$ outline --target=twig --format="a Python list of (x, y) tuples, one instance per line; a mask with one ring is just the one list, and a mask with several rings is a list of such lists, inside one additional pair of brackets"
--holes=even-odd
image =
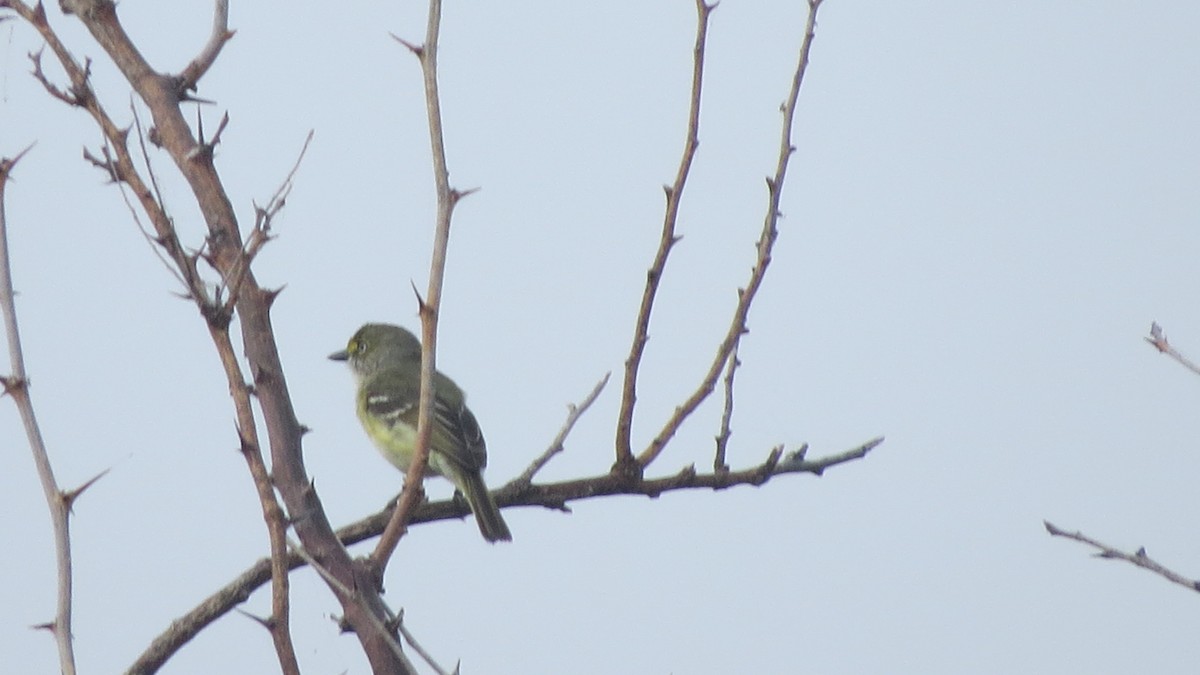
[(228, 295), (225, 301), (225, 311), (232, 313), (236, 305), (241, 285), (253, 261), (263, 246), (272, 238), (271, 227), (274, 217), (282, 210), (293, 187), (295, 176), (302, 163), (314, 135), (314, 131), (310, 130), (292, 167), (283, 181), (264, 207), (255, 206), (255, 225), (243, 249), (243, 255), (235, 262), (233, 278), (227, 281)]
[(1196, 374), (1200, 374), (1200, 366), (1190, 360), (1172, 346), (1169, 343), (1162, 328), (1156, 322), (1152, 322), (1150, 336), (1143, 338), (1159, 351), (1169, 356)]
[(188, 65), (178, 77), (178, 91), (182, 99), (190, 91), (196, 90), (199, 81), (215, 62), (225, 44), (234, 36), (235, 32), (228, 29), (228, 0), (216, 0), (215, 4), (212, 31), (208, 41), (201, 51)]
[[(332, 587), (342, 594), (349, 596), (355, 595), (356, 591), (342, 583), (339, 579), (323, 566), (301, 546), (294, 542), (289, 542), (291, 551), (311, 567)], [(392, 630), (376, 617), (372, 617), (372, 625), (379, 634), (391, 647), (396, 657), (403, 661), (408, 667), (411, 672), (415, 672), (411, 663), (403, 652), (402, 648)], [(394, 620), (395, 614), (389, 611), (389, 618)]]
[(757, 258), (746, 287), (738, 292), (739, 297), (727, 333), (720, 345), (707, 374), (693, 394), (677, 408), (659, 433), (637, 459), (639, 465), (644, 468), (656, 459), (682, 424), (713, 391), (722, 368), (737, 346), (743, 334), (747, 332), (746, 321), (752, 303), (762, 283), (771, 259), (772, 250), (778, 235), (777, 226), (781, 196), (789, 161), (796, 148), (791, 143), (792, 130), (799, 93), (809, 60), (809, 56), (815, 33), (816, 15), (822, 0), (809, 0), (809, 9), (804, 36), (800, 46), (798, 60), (787, 99), (781, 107), (782, 121), (778, 159), (774, 176), (767, 179), (768, 193), (768, 207), (760, 237), (756, 245)]
[(252, 413), (249, 389), (244, 383), (244, 377), (226, 327), (210, 328), (210, 334), (215, 346), (228, 382), (236, 413), (236, 429), (240, 444), (240, 450), (251, 474), (266, 527), (271, 555), (271, 575), (272, 621), (269, 627), (282, 672), (288, 675), (299, 675), (300, 671), (290, 630), (290, 582), (287, 563), (287, 517), (276, 496), (274, 486), (263, 456), (256, 420)]
[[(429, 652), (416, 640), (414, 635), (408, 630), (403, 620), (403, 610), (397, 616), (394, 623), (400, 634), (404, 639), (423, 660), (439, 675), (451, 675), (440, 666)], [(458, 669), (456, 665), (454, 673), (458, 673)]]
[[(158, 244), (158, 240), (146, 229), (134, 205), (126, 188), (124, 181), (117, 181), (117, 186), (135, 224), (149, 245), (154, 254), (166, 268), (179, 282), (184, 288), (186, 293), (190, 287), (188, 282), (166, 257)], [(161, 205), (165, 212), (165, 202), (157, 181), (145, 143), (145, 137), (136, 106), (131, 99), (130, 110), (133, 118), (143, 162), (156, 202)], [(109, 140), (105, 139), (107, 153)]]
[(612, 372), (609, 372), (596, 384), (588, 395), (578, 405), (572, 404), (568, 406), (568, 415), (558, 433), (544, 453), (537, 458), (527, 467), (523, 473), (505, 485), (503, 489), (515, 488), (529, 485), (534, 477), (550, 460), (553, 456), (563, 451), (566, 438), (569, 434), (578, 420), (593, 404), (609, 380)]
[[(0, 158), (0, 311), (3, 315), (8, 345), (11, 375), (2, 378), (4, 393), (12, 397), (22, 419), (37, 471), (50, 512), (56, 553), (57, 577), (57, 598), (55, 620), (46, 626), (54, 635), (58, 649), (60, 668), (64, 674), (74, 675), (76, 668), (72, 640), (72, 561), (69, 528), (70, 506), (74, 496), (68, 496), (58, 486), (31, 401), (17, 321), (8, 242), (5, 200), (5, 190), (12, 170), (32, 147), (32, 144), (12, 158)], [(73, 494), (77, 495), (86, 485)]]
[(1107, 559), (1119, 559), (1155, 573), (1175, 583), (1200, 593), (1200, 580), (1189, 579), (1180, 574), (1169, 569), (1150, 558), (1143, 547), (1132, 553), (1123, 552), (1087, 536), (1078, 531), (1072, 532), (1065, 531), (1044, 520), (1044, 526), (1050, 535), (1063, 537), (1083, 543), (1098, 550), (1096, 557)]
[(715, 472), (727, 471), (729, 467), (726, 461), (727, 445), (732, 433), (731, 425), (733, 410), (733, 388), (736, 370), (740, 363), (736, 344), (727, 361), (726, 374), (724, 381), (724, 402), (722, 416), (718, 433), (715, 439), (716, 445), (713, 467)]
[(427, 296), (419, 303), (422, 322), (422, 352), (417, 431), (414, 453), (397, 506), (387, 527), (370, 557), (372, 564), (381, 578), (391, 556), (404, 533), (413, 510), (424, 496), (423, 479), (428, 461), (434, 398), (433, 382), (436, 360), (437, 328), (452, 216), (455, 205), (460, 199), (473, 191), (461, 192), (450, 187), (445, 148), (438, 82), (437, 62), (441, 14), (441, 0), (430, 0), (424, 46), (417, 47), (396, 38), (418, 57), (422, 71), (437, 201), (437, 210)]
[(670, 251), (681, 237), (676, 234), (676, 224), (682, 195), (699, 142), (698, 133), (707, 33), (710, 15), (716, 5), (709, 5), (703, 0), (696, 0), (697, 26), (693, 54), (692, 83), (685, 143), (674, 184), (665, 187), (666, 204), (659, 245), (649, 271), (634, 329), (634, 336), (629, 355), (626, 360), (621, 403), (617, 418), (615, 471), (633, 475), (637, 470), (631, 448), (631, 436), (639, 370), (648, 337), (649, 322), (657, 292)]

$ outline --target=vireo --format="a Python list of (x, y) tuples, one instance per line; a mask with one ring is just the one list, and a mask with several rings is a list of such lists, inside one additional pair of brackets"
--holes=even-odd
[[(389, 462), (402, 471), (407, 471), (415, 452), (420, 386), (421, 344), (412, 333), (396, 325), (370, 323), (361, 327), (350, 340), (346, 349), (330, 355), (331, 360), (347, 361), (357, 380), (357, 414), (367, 434)], [(433, 380), (435, 395), (427, 472), (448, 478), (466, 498), (484, 538), (490, 542), (511, 541), (511, 534), (482, 477), (487, 458), (484, 438), (474, 416), (466, 406), (464, 393), (445, 375), (435, 371)]]

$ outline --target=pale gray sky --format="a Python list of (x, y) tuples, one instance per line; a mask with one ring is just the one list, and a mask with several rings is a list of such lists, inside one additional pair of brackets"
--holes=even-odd
[[(730, 463), (750, 466), (778, 442), (831, 454), (882, 434), (888, 441), (865, 461), (752, 489), (585, 501), (570, 515), (532, 508), (505, 511), (516, 542), (488, 547), (470, 521), (417, 527), (400, 547), (387, 579), (389, 599), (432, 653), (470, 673), (1195, 673), (1200, 615), (1189, 591), (1044, 534), (1042, 518), (1151, 556), (1195, 576), (1199, 381), (1140, 340), (1156, 319), (1178, 346), (1200, 357), (1200, 319), (1194, 310), (1200, 242), (1199, 5), (1177, 2), (825, 2), (801, 107), (779, 245), (743, 346)], [(665, 3), (449, 3), (443, 24), (442, 81), (451, 173), (456, 187), (482, 187), (456, 211), (438, 361), (465, 389), (489, 440), (491, 485), (514, 477), (554, 436), (566, 411), (608, 370), (620, 370), (682, 140), (695, 16), (691, 1)], [(75, 508), (76, 641), (82, 672), (119, 672), (174, 619), (266, 552), (266, 539), (252, 485), (238, 452), (226, 389), (200, 318), (144, 243), (117, 192), (79, 154), (99, 140), (84, 114), (48, 98), (26, 72), (38, 39), (19, 21), (0, 23), (0, 156), (38, 141), (8, 192), (19, 310), (37, 407), (61, 482), (68, 487), (112, 468)], [(307, 426), (306, 461), (335, 524), (375, 511), (398, 491), (400, 476), (373, 451), (353, 416), (351, 375), (325, 358), (367, 319), (417, 325), (409, 282), (426, 283), (433, 199), (418, 65), (387, 33), (421, 40), (423, 3), (378, 3), (344, 12), (289, 2), (234, 3), (230, 23), (239, 32), (200, 88), (206, 129), (231, 114), (216, 161), (246, 225), (284, 177), (310, 128), (316, 135), (273, 242), (258, 261), (262, 283), (287, 286), (273, 312), (296, 408)], [(634, 438), (644, 444), (704, 371), (751, 265), (805, 2), (724, 0), (713, 16), (700, 147), (647, 351)], [(54, 569), (48, 519), (15, 410), (0, 404), (0, 538), (9, 543), (0, 595), (0, 653), (11, 672), (56, 672), (52, 638), (27, 627), (53, 617)], [(336, 633), (337, 603), (311, 571), (295, 574), (294, 632), (305, 673), (367, 673), (356, 639)], [(122, 18), (157, 67), (176, 71), (207, 38), (210, 2), (123, 1)], [(163, 673), (273, 672), (276, 661), (266, 632), (231, 614), (182, 651)], [(609, 468), (618, 389), (611, 385), (543, 476), (548, 480), (597, 473)], [(651, 473), (709, 466), (720, 405), (706, 404)], [(94, 56), (97, 85), (115, 117), (128, 121), (129, 96), (83, 31), (48, 7), (76, 56)], [(190, 245), (201, 242), (202, 224), (163, 154), (155, 154), (173, 215)], [(260, 592), (245, 609), (264, 616), (269, 599)]]

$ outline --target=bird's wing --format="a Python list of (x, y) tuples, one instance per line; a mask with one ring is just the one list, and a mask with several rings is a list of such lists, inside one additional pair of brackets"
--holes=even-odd
[[(487, 462), (485, 441), (480, 428), (474, 416), (466, 406), (456, 386), (447, 377), (437, 377), (436, 384), (438, 394), (435, 398), (434, 413), (433, 446), (461, 466), (472, 471), (477, 471), (485, 467)], [(443, 392), (453, 391), (457, 396), (445, 397)], [(459, 400), (457, 404), (450, 402), (454, 399)]]

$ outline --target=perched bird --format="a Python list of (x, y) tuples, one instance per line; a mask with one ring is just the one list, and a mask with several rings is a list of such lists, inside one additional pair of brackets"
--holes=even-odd
[[(420, 386), (421, 344), (416, 336), (396, 325), (369, 323), (361, 327), (349, 341), (346, 349), (329, 355), (330, 360), (347, 361), (357, 380), (357, 414), (367, 434), (389, 462), (402, 471), (407, 471), (415, 452)], [(435, 395), (427, 472), (448, 478), (467, 500), (483, 536), (488, 542), (511, 541), (511, 534), (482, 477), (487, 458), (485, 441), (474, 416), (466, 406), (464, 394), (452, 380), (439, 372), (434, 372)]]

